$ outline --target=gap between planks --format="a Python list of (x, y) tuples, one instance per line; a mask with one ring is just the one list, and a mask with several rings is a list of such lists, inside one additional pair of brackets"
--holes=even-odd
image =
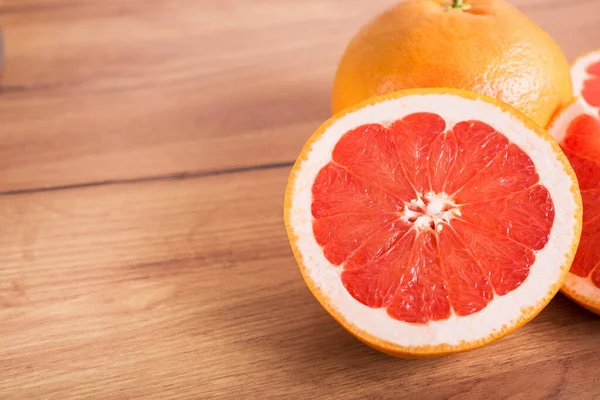
[(235, 174), (257, 171), (269, 170), (283, 168), (291, 168), (295, 162), (289, 160), (288, 162), (270, 163), (251, 166), (227, 168), (223, 169), (192, 172), (184, 172), (165, 175), (159, 175), (133, 178), (129, 178), (99, 181), (78, 183), (63, 185), (32, 188), (4, 191), (0, 191), (0, 197), (16, 196), (20, 195), (71, 190), (87, 188), (146, 183), (170, 181), (180, 181)]

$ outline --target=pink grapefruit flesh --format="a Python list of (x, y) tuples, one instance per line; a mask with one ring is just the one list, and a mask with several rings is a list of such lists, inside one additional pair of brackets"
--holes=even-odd
[[(581, 241), (572, 266), (570, 272), (583, 278), (590, 277), (594, 285), (600, 289), (600, 120), (590, 115), (581, 114), (569, 124), (567, 131), (561, 144), (566, 155), (571, 163), (579, 181), (583, 203), (583, 221)], [(593, 70), (588, 69), (588, 73), (598, 72), (598, 80), (600, 84), (600, 63), (596, 63)], [(590, 91), (586, 99), (591, 105), (590, 98)], [(600, 90), (597, 94), (600, 101)]]
[(483, 310), (496, 296), (503, 296), (519, 287), (529, 275), (530, 267), (536, 261), (536, 252), (546, 246), (554, 222), (555, 212), (553, 201), (547, 189), (543, 186), (531, 158), (503, 134), (482, 121), (467, 120), (448, 126), (445, 120), (435, 113), (418, 112), (387, 124), (366, 124), (346, 132), (334, 147), (331, 160), (318, 173), (312, 187), (313, 234), (328, 261), (342, 270), (342, 284), (353, 298), (370, 308), (384, 308), (391, 319), (418, 324), (449, 319), (451, 315), (467, 316)]
[(598, 61), (589, 65), (586, 69), (586, 73), (588, 74), (588, 78), (583, 82), (583, 86), (582, 90), (581, 95), (588, 104), (594, 107), (600, 107), (600, 61)]

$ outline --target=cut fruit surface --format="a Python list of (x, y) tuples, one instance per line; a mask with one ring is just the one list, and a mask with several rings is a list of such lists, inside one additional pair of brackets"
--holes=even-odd
[(583, 202), (583, 222), (581, 240), (577, 253), (569, 274), (565, 280), (562, 291), (581, 305), (600, 315), (600, 119), (588, 113), (589, 109), (580, 101), (576, 101), (564, 110), (550, 127), (550, 133), (558, 139), (571, 163), (578, 178)]
[(574, 172), (556, 142), (544, 130), (503, 103), (473, 93), (447, 89), (421, 89), (394, 93), (364, 102), (333, 117), (318, 130), (306, 144), (291, 173), (286, 192), (285, 209), (286, 226), (294, 254), (310, 290), (332, 316), (359, 339), (384, 352), (396, 355), (421, 356), (445, 354), (476, 348), (507, 334), (535, 316), (557, 292), (575, 255), (581, 227), (581, 200)]
[(585, 107), (585, 111), (593, 116), (600, 117), (600, 50), (596, 50), (585, 55), (579, 58), (573, 65), (571, 72), (574, 94), (581, 100)]

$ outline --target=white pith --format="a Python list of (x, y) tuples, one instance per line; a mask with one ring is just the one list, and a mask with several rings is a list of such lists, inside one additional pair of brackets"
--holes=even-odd
[[(445, 94), (422, 94), (386, 100), (345, 115), (328, 127), (324, 134), (313, 143), (305, 160), (300, 162), (291, 192), (289, 218), (292, 234), (297, 238), (296, 245), (305, 266), (305, 272), (328, 299), (328, 304), (357, 328), (371, 335), (400, 346), (414, 346), (457, 345), (463, 341), (469, 342), (480, 340), (515, 324), (527, 308), (536, 306), (549, 295), (549, 289), (561, 281), (563, 274), (562, 267), (566, 262), (575, 239), (578, 207), (575, 195), (569, 190), (573, 183), (549, 141), (542, 139), (525, 126), (523, 122), (510, 113), (482, 100), (473, 100)], [(547, 245), (537, 253), (535, 262), (531, 267), (529, 276), (520, 287), (504, 296), (497, 296), (481, 311), (466, 317), (452, 316), (448, 319), (421, 325), (402, 322), (389, 317), (385, 308), (375, 309), (365, 306), (353, 298), (344, 287), (340, 275), (343, 268), (332, 265), (324, 256), (313, 235), (311, 207), (312, 197), (311, 189), (318, 171), (330, 161), (334, 146), (346, 132), (366, 123), (388, 124), (414, 112), (434, 112), (446, 120), (447, 129), (462, 121), (474, 119), (488, 123), (527, 153), (531, 158), (540, 177), (540, 183), (549, 190), (556, 209), (555, 221)]]
[(448, 195), (444, 193), (435, 193), (431, 192), (423, 195), (419, 194), (417, 198), (412, 200), (408, 203), (405, 202), (405, 207), (401, 219), (406, 222), (413, 223), (414, 229), (428, 229), (432, 227), (435, 229), (441, 230), (443, 226), (439, 224), (443, 222), (449, 222), (453, 217), (461, 215), (460, 211), (456, 205)]
[(583, 87), (585, 80), (593, 77), (586, 72), (587, 67), (592, 64), (600, 61), (600, 51), (596, 51), (585, 55), (578, 59), (572, 67), (571, 70), (571, 78), (572, 78), (574, 94), (580, 99), (582, 105), (587, 113), (598, 116), (599, 108), (593, 107), (586, 102), (581, 95), (582, 93)]
[(585, 113), (592, 115), (594, 115), (589, 113), (582, 101), (576, 101), (571, 104), (565, 109), (553, 120), (551, 124), (548, 128), (548, 132), (560, 143), (564, 140), (569, 126), (572, 121), (578, 116)]

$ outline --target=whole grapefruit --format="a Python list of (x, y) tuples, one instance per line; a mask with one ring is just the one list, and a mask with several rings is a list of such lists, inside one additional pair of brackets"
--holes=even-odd
[(560, 48), (547, 33), (505, 0), (442, 0), (405, 0), (365, 25), (349, 44), (338, 67), (333, 90), (332, 108), (335, 113), (368, 98), (397, 90), (412, 88), (445, 87), (471, 90), (502, 100), (524, 113), (545, 128), (555, 112), (567, 104), (573, 95), (569, 64)]

